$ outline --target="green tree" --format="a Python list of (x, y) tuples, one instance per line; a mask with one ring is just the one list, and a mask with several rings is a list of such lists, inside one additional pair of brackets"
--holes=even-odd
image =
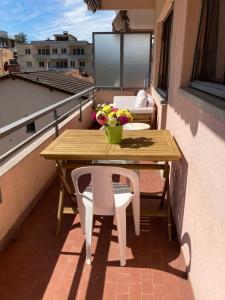
[(28, 41), (27, 36), (28, 35), (22, 32), (19, 33), (14, 36), (15, 40), (15, 43), (27, 43)]

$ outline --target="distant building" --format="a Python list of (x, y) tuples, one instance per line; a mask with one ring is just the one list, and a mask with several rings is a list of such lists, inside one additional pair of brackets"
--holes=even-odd
[(82, 72), (92, 75), (92, 44), (87, 41), (78, 41), (76, 37), (70, 34), (66, 30), (61, 34), (54, 34), (54, 40), (49, 39), (40, 41), (32, 41), (28, 44), (17, 44), (16, 46), (18, 54), (18, 61), (20, 65), (22, 72), (41, 71), (49, 69), (57, 71), (72, 69), (78, 69)]
[[(75, 94), (80, 92), (93, 86), (93, 83), (88, 81), (84, 78), (68, 75), (64, 72), (46, 71), (41, 72), (17, 73), (7, 75), (0, 78), (0, 108), (0, 128), (5, 126), (37, 111)], [(0, 141), (0, 155), (6, 152), (10, 149), (14, 147), (34, 133), (53, 121), (53, 115), (51, 113), (29, 124), (24, 128), (20, 129), (6, 137), (2, 138)], [(71, 102), (56, 111), (59, 117), (79, 104), (79, 99), (75, 99)]]
[(5, 31), (0, 31), (0, 47), (7, 48), (11, 48), (11, 49), (15, 47), (15, 43), (14, 39), (9, 37), (7, 32)]
[(0, 31), (0, 76), (3, 76), (9, 74), (9, 72), (19, 71), (18, 65), (17, 63), (16, 56), (14, 39), (9, 37), (8, 38), (8, 33), (5, 31)]

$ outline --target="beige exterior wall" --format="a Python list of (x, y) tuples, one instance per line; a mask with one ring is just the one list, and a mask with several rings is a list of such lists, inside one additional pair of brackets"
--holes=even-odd
[[(9, 78), (2, 81), (0, 81), (0, 104), (1, 108), (0, 111), (0, 127), (2, 127), (18, 120), (19, 119), (66, 98), (72, 95), (52, 89), (23, 80), (19, 79), (13, 79)], [(26, 133), (26, 127), (24, 127), (4, 138), (0, 139), (0, 154), (4, 153), (22, 141), (28, 138), (32, 133)], [(35, 121), (36, 131), (40, 130), (42, 128), (53, 120), (53, 113), (52, 113)], [(78, 103), (78, 98), (69, 104), (57, 110), (59, 116), (63, 115), (64, 113), (72, 108)]]
[(14, 58), (13, 51), (9, 49), (4, 48), (0, 48), (0, 76), (6, 75), (10, 73), (8, 71), (4, 71), (4, 66), (5, 62), (8, 62), (9, 64), (9, 59), (10, 59)]
[(126, 90), (122, 91), (116, 90), (100, 90), (96, 91), (96, 96), (95, 100), (97, 104), (109, 103), (113, 103), (113, 100), (114, 96), (123, 96), (127, 95), (128, 96), (133, 95), (131, 96), (136, 95), (135, 91), (133, 90)]
[(172, 208), (181, 244), (195, 296), (197, 300), (220, 300), (225, 299), (225, 287), (224, 283), (225, 273), (225, 173), (225, 132), (224, 111), (212, 105), (182, 89), (182, 87), (187, 86), (191, 77), (200, 13), (201, 1), (178, 0), (174, 2), (174, 16), (171, 49), (171, 56), (167, 114), (163, 116), (162, 99), (156, 91), (159, 58), (161, 21), (169, 8), (171, 1), (166, 1), (164, 8), (158, 6), (156, 13), (156, 48), (154, 59), (155, 63), (154, 68), (152, 93), (159, 109), (159, 128), (162, 120), (166, 118), (166, 127), (171, 131), (183, 154), (183, 158), (177, 163), (172, 164), (171, 177), (171, 184)]
[[(64, 69), (56, 67), (56, 61), (67, 61), (67, 69), (73, 69), (73, 68), (77, 69), (82, 68), (82, 70), (92, 76), (93, 71), (92, 62), (93, 61), (92, 56), (92, 50), (93, 48), (91, 44), (81, 44), (77, 43), (73, 45), (71, 41), (67, 42), (58, 41), (53, 43), (48, 43), (46, 40), (42, 45), (41, 42), (37, 44), (18, 44), (16, 45), (18, 56), (18, 62), (21, 68), (21, 72), (42, 71), (47, 70), (47, 61), (49, 61), (49, 68), (60, 71), (64, 70)], [(84, 55), (73, 55), (73, 49), (77, 48), (84, 49)], [(49, 49), (50, 53), (49, 55), (38, 55), (38, 49), (43, 49)], [(25, 49), (30, 49), (31, 54), (26, 54)], [(39, 62), (44, 62), (44, 67), (39, 67)], [(62, 48), (66, 48), (66, 54), (62, 54)], [(84, 62), (85, 66), (80, 68), (80, 62)], [(57, 48), (57, 54), (54, 54), (52, 50)], [(26, 62), (31, 62), (32, 66), (28, 67)], [(75, 62), (75, 66), (71, 66), (72, 61)]]

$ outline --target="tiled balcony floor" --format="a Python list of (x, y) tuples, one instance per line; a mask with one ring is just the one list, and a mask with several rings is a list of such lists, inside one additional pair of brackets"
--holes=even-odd
[[(68, 216), (64, 217), (60, 238), (55, 237), (56, 214), (58, 198), (58, 183), (56, 179), (45, 193), (38, 204), (27, 218), (13, 239), (0, 255), (0, 300), (21, 300), (52, 299), (62, 300), (67, 299), (115, 299), (119, 300), (126, 299), (177, 300), (194, 299), (189, 281), (185, 279), (185, 264), (176, 241), (170, 243), (167, 238), (167, 227), (166, 220), (146, 218), (141, 218), (141, 234), (139, 238), (134, 235), (132, 217), (127, 218), (128, 237), (127, 246), (127, 264), (124, 268), (119, 266), (119, 257), (116, 227), (111, 217), (96, 218), (94, 223), (93, 244), (93, 265), (89, 266), (85, 264), (85, 248), (84, 237), (81, 232), (79, 222), (79, 217)], [(160, 188), (159, 174), (155, 171), (149, 172), (143, 171), (141, 174), (142, 190), (156, 190)]]

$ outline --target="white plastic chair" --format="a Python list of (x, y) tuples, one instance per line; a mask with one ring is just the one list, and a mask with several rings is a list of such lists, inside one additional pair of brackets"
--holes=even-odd
[[(73, 170), (71, 174), (75, 189), (80, 216), (82, 232), (86, 234), (86, 261), (89, 265), (91, 262), (91, 245), (93, 222), (93, 215), (98, 215), (105, 216), (114, 215), (116, 216), (120, 253), (120, 265), (123, 266), (126, 264), (126, 207), (132, 202), (135, 230), (136, 235), (140, 235), (140, 200), (139, 179), (137, 175), (134, 171), (119, 167), (105, 166), (89, 166), (87, 167), (83, 167)], [(79, 177), (86, 174), (91, 174), (91, 184), (81, 193), (78, 186), (78, 181)], [(123, 176), (129, 179), (133, 187), (133, 194), (131, 191), (129, 186), (118, 183), (114, 183), (112, 180), (112, 174)]]

